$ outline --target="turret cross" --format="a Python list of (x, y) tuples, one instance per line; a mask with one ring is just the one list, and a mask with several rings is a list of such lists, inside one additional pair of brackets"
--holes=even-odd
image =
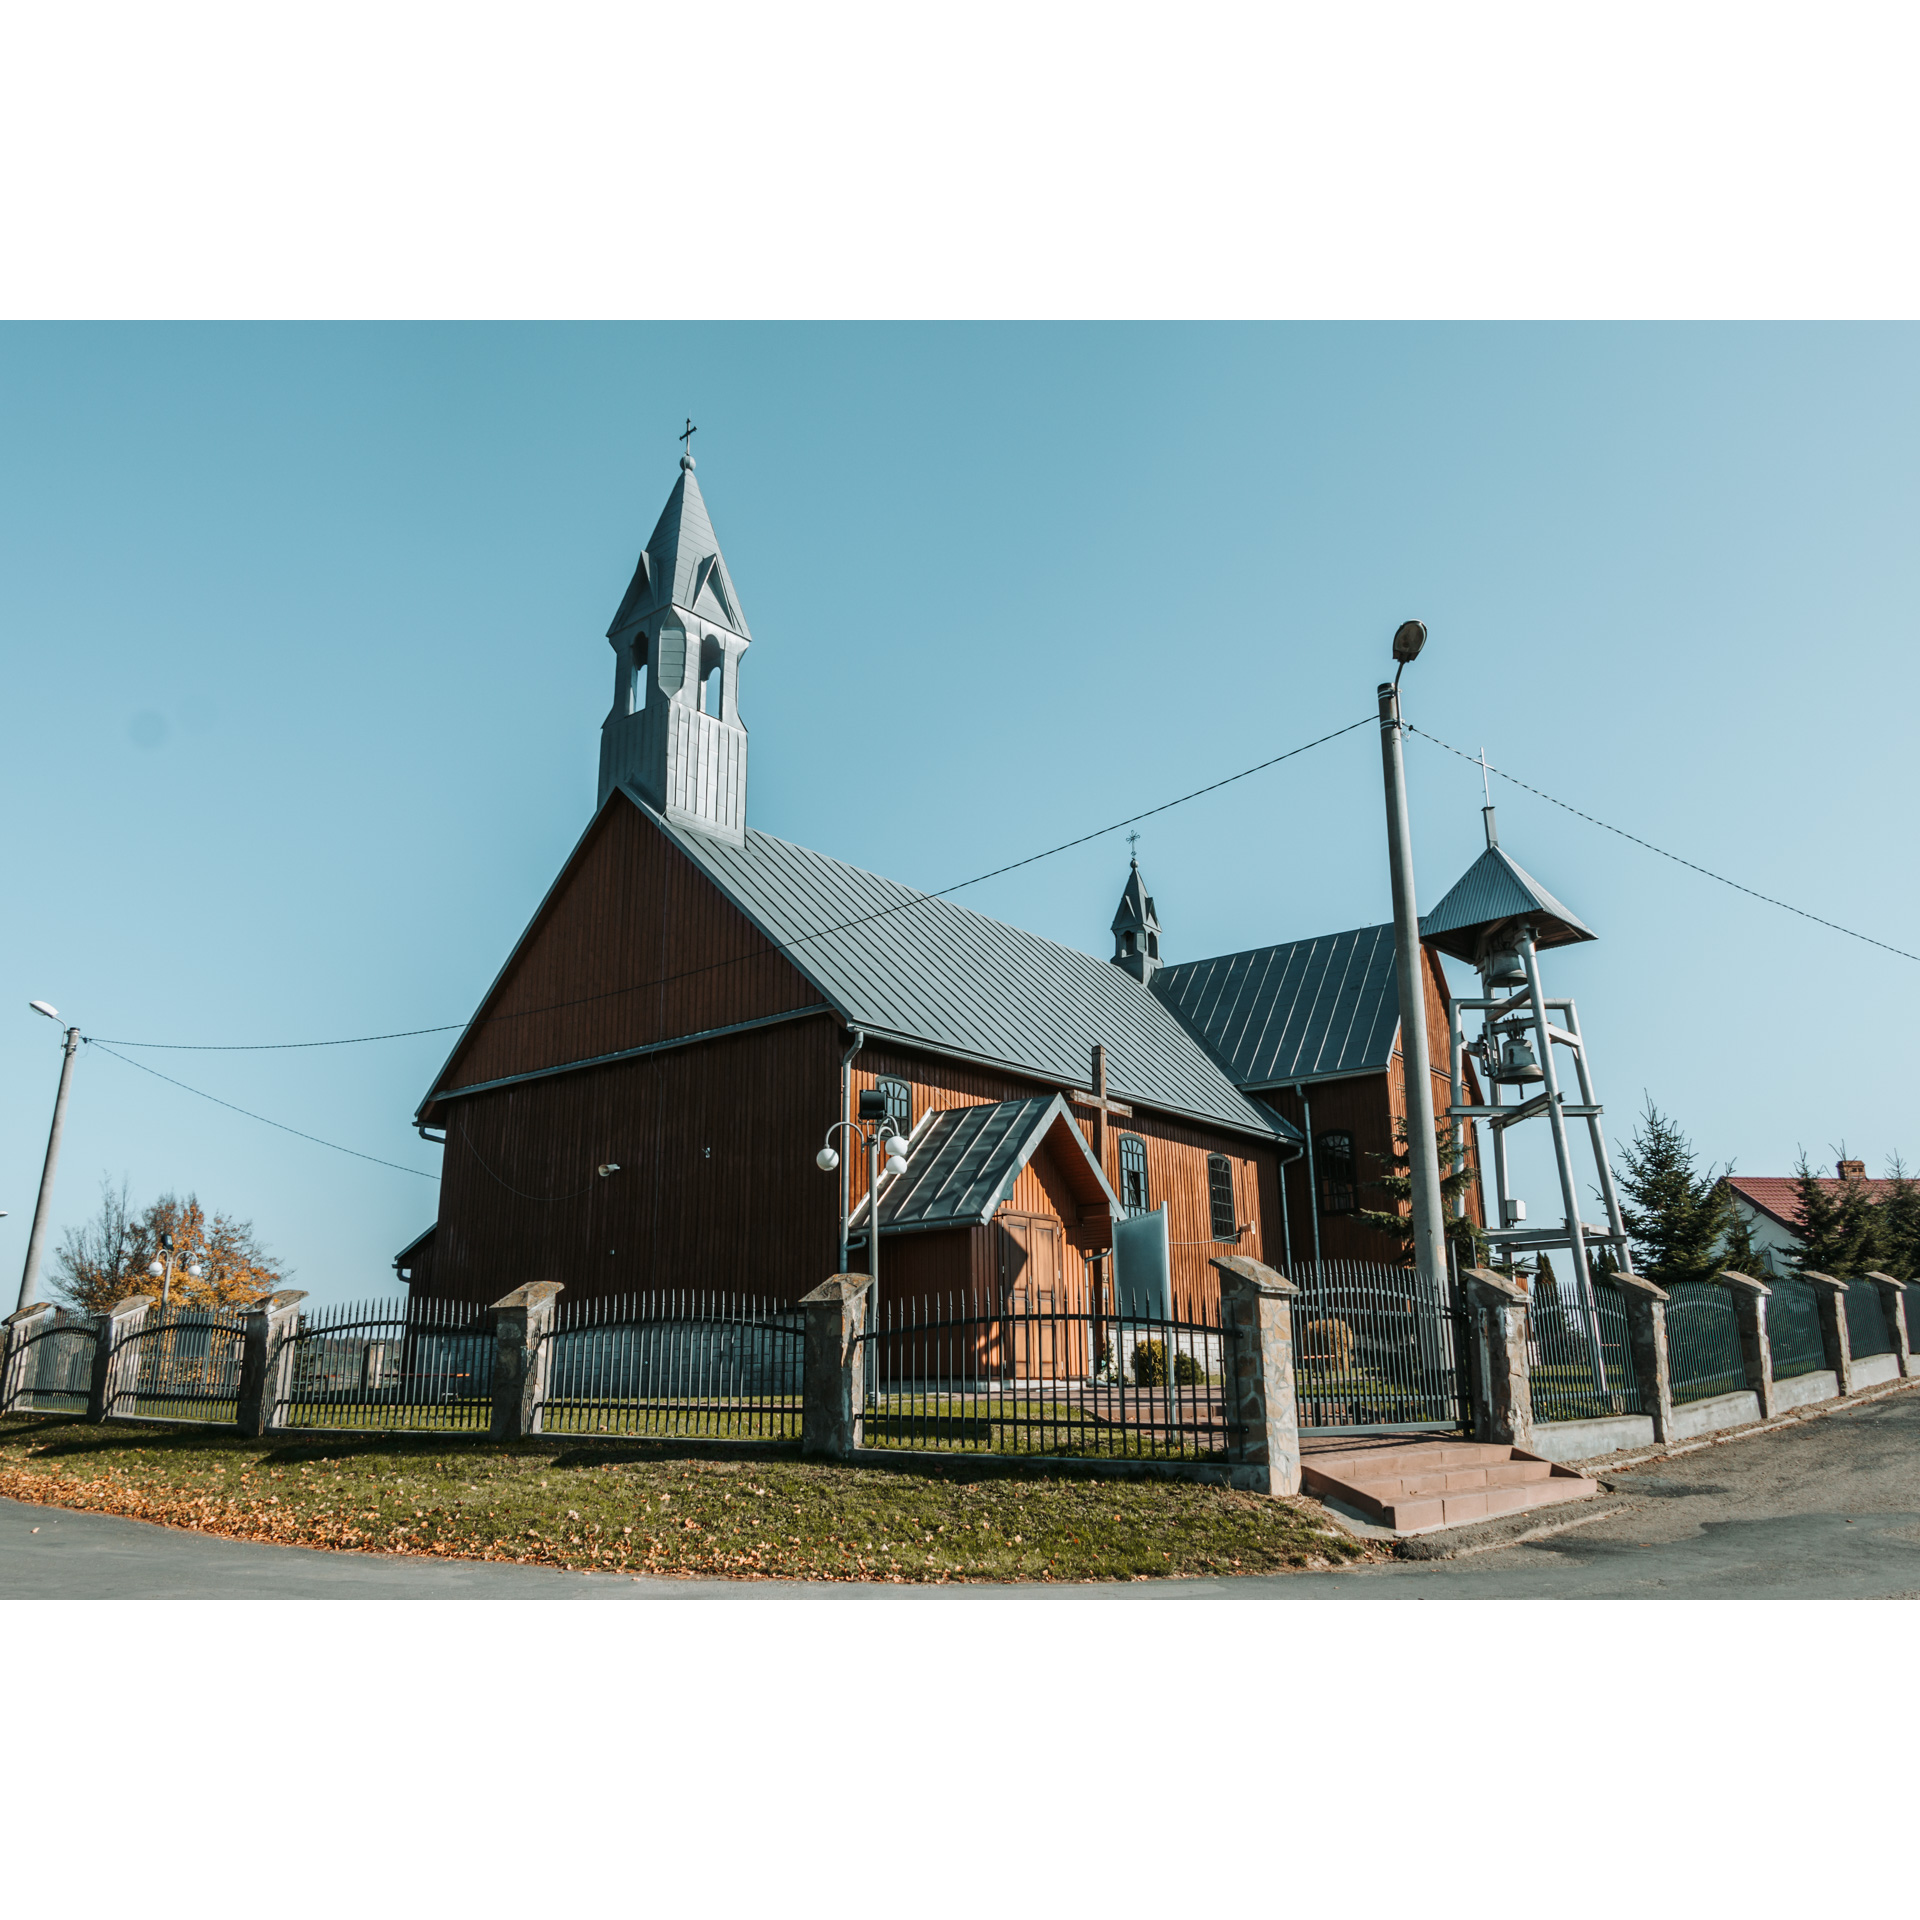
[(694, 423), (687, 416), (685, 430), (682, 435), (677, 437), (683, 442), (683, 453), (690, 454), (690, 442), (692, 435), (698, 431)]

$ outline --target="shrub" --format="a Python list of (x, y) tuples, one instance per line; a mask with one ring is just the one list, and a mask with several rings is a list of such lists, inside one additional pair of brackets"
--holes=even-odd
[(1180, 1352), (1175, 1355), (1173, 1366), (1173, 1377), (1176, 1384), (1184, 1386), (1194, 1386), (1204, 1384), (1207, 1379), (1206, 1369), (1192, 1353)]
[(1167, 1355), (1164, 1341), (1152, 1340), (1135, 1344), (1130, 1359), (1131, 1371), (1136, 1385), (1145, 1387), (1166, 1385), (1167, 1379)]

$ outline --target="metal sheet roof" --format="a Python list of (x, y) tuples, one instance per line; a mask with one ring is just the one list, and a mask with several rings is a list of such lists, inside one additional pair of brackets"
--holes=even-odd
[(1106, 1045), (1110, 1092), (1118, 1098), (1271, 1138), (1274, 1128), (1151, 990), (1107, 962), (752, 829), (738, 848), (666, 822), (627, 788), (622, 789), (802, 971), (852, 1026), (1071, 1087), (1089, 1087), (1091, 1046)]
[[(1070, 1154), (1078, 1147), (1077, 1185), (1099, 1193), (1116, 1214), (1120, 1204), (1091, 1156), (1063, 1098), (1055, 1095), (944, 1110), (932, 1115), (913, 1140), (906, 1172), (881, 1189), (880, 1211), (882, 1232), (970, 1226), (988, 1222), (1013, 1189), (1015, 1179), (1043, 1138), (1060, 1128), (1059, 1148)], [(853, 1225), (865, 1219), (864, 1202), (854, 1210)]]
[(1206, 960), (1161, 967), (1151, 988), (1207, 1047), (1237, 1085), (1250, 1089), (1385, 1070), (1399, 1031), (1391, 924), (1286, 943)]
[(1519, 917), (1533, 920), (1537, 947), (1550, 948), (1598, 937), (1496, 844), (1489, 847), (1435, 908), (1421, 919), (1422, 938), (1443, 952), (1472, 963), (1481, 931)]
[(683, 468), (638, 563), (632, 580), (607, 635), (615, 637), (672, 603), (725, 626), (749, 640), (751, 636), (689, 460)]

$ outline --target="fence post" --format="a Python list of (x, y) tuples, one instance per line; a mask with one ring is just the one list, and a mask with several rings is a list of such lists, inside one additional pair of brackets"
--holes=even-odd
[(120, 1401), (135, 1391), (140, 1350), (135, 1339), (153, 1302), (152, 1296), (131, 1295), (108, 1307), (96, 1332), (96, 1343), (90, 1380), (87, 1419), (94, 1425), (118, 1417)]
[(1843, 1396), (1853, 1393), (1851, 1345), (1844, 1297), (1849, 1283), (1833, 1276), (1811, 1270), (1803, 1270), (1800, 1277), (1812, 1286), (1817, 1302), (1826, 1360), (1836, 1376), (1838, 1393)]
[(50, 1303), (41, 1302), (19, 1309), (5, 1318), (4, 1360), (0, 1360), (0, 1412), (13, 1412), (19, 1400), (32, 1392), (38, 1361), (33, 1339), (50, 1324), (57, 1309)]
[(800, 1300), (805, 1319), (801, 1454), (838, 1459), (848, 1459), (862, 1443), (865, 1396), (863, 1370), (869, 1275), (844, 1273), (832, 1276)]
[(285, 1396), (286, 1374), (293, 1355), (299, 1303), (307, 1297), (305, 1290), (284, 1290), (248, 1307), (244, 1322), (244, 1345), (236, 1412), (236, 1426), (242, 1435), (256, 1439), (278, 1424), (278, 1409)]
[(1487, 1268), (1463, 1268), (1472, 1323), (1469, 1334), (1475, 1440), (1530, 1450), (1533, 1440), (1528, 1351), (1528, 1295), (1519, 1286)]
[(1882, 1307), (1898, 1366), (1899, 1378), (1911, 1377), (1913, 1373), (1910, 1330), (1905, 1311), (1905, 1283), (1881, 1272), (1869, 1271), (1865, 1278), (1879, 1290)]
[(1301, 1485), (1301, 1454), (1292, 1352), (1292, 1301), (1298, 1290), (1291, 1280), (1253, 1258), (1235, 1255), (1210, 1260), (1219, 1277), (1222, 1322), (1232, 1340), (1224, 1393), (1227, 1421), (1241, 1430), (1229, 1453), (1231, 1485), (1241, 1490), (1272, 1495), (1297, 1494)]
[(1731, 1293), (1738, 1323), (1748, 1389), (1754, 1392), (1762, 1419), (1773, 1419), (1775, 1412), (1775, 1393), (1767, 1318), (1768, 1285), (1750, 1276), (1729, 1270), (1717, 1276), (1718, 1283)]
[(548, 1341), (557, 1294), (564, 1290), (563, 1283), (542, 1282), (525, 1284), (493, 1304), (496, 1315), (496, 1348), (493, 1367), (491, 1436), (496, 1440), (518, 1439), (540, 1431), (548, 1367)]
[(1669, 1295), (1650, 1281), (1633, 1274), (1614, 1272), (1607, 1276), (1620, 1293), (1628, 1322), (1631, 1352), (1639, 1388), (1642, 1411), (1652, 1418), (1654, 1441), (1664, 1443), (1673, 1436), (1673, 1406), (1665, 1308)]

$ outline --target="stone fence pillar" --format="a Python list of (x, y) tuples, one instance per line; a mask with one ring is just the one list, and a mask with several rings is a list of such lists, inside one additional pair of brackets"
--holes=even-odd
[(57, 1310), (51, 1303), (37, 1303), (17, 1310), (0, 1322), (5, 1328), (4, 1355), (0, 1359), (0, 1414), (20, 1410), (17, 1404), (33, 1390), (38, 1361), (38, 1348), (33, 1344), (35, 1337), (52, 1327)]
[(1731, 1294), (1739, 1328), (1744, 1370), (1749, 1389), (1756, 1395), (1761, 1419), (1774, 1418), (1776, 1407), (1767, 1312), (1770, 1287), (1750, 1276), (1729, 1270), (1720, 1274), (1716, 1282)]
[(139, 1336), (154, 1297), (134, 1294), (111, 1305), (97, 1331), (89, 1393), (88, 1420), (95, 1425), (122, 1416), (136, 1391), (141, 1351)]
[(540, 1432), (549, 1362), (549, 1342), (555, 1300), (564, 1283), (540, 1282), (523, 1285), (493, 1304), (496, 1318), (496, 1345), (492, 1382), (491, 1438), (507, 1441)]
[(1838, 1392), (1844, 1396), (1853, 1392), (1850, 1335), (1844, 1301), (1849, 1282), (1812, 1270), (1803, 1270), (1800, 1277), (1813, 1288), (1817, 1303), (1827, 1364), (1836, 1376)]
[(1297, 1494), (1301, 1484), (1300, 1440), (1292, 1354), (1292, 1299), (1298, 1290), (1293, 1282), (1250, 1256), (1215, 1257), (1210, 1263), (1219, 1275), (1222, 1323), (1231, 1330), (1231, 1354), (1223, 1396), (1227, 1421), (1241, 1430), (1229, 1453), (1231, 1485), (1242, 1490), (1273, 1495)]
[(244, 1344), (235, 1423), (241, 1435), (257, 1439), (279, 1423), (279, 1410), (286, 1400), (298, 1322), (298, 1304), (308, 1296), (304, 1290), (285, 1290), (249, 1307), (244, 1320)]
[(1913, 1371), (1910, 1328), (1906, 1316), (1906, 1284), (1880, 1272), (1871, 1271), (1864, 1277), (1879, 1290), (1884, 1315), (1891, 1339), (1900, 1378), (1912, 1377)]
[(1664, 1443), (1673, 1436), (1673, 1405), (1665, 1310), (1669, 1294), (1640, 1276), (1615, 1271), (1607, 1276), (1618, 1290), (1624, 1304), (1629, 1331), (1630, 1348), (1637, 1379), (1642, 1411), (1652, 1420), (1654, 1441)]
[(1530, 1450), (1533, 1440), (1528, 1351), (1528, 1295), (1519, 1286), (1487, 1268), (1469, 1267), (1462, 1271), (1467, 1296), (1475, 1440)]
[(801, 1454), (834, 1459), (849, 1459), (862, 1442), (865, 1389), (863, 1371), (870, 1276), (843, 1272), (831, 1277), (800, 1300), (804, 1315), (803, 1400)]

